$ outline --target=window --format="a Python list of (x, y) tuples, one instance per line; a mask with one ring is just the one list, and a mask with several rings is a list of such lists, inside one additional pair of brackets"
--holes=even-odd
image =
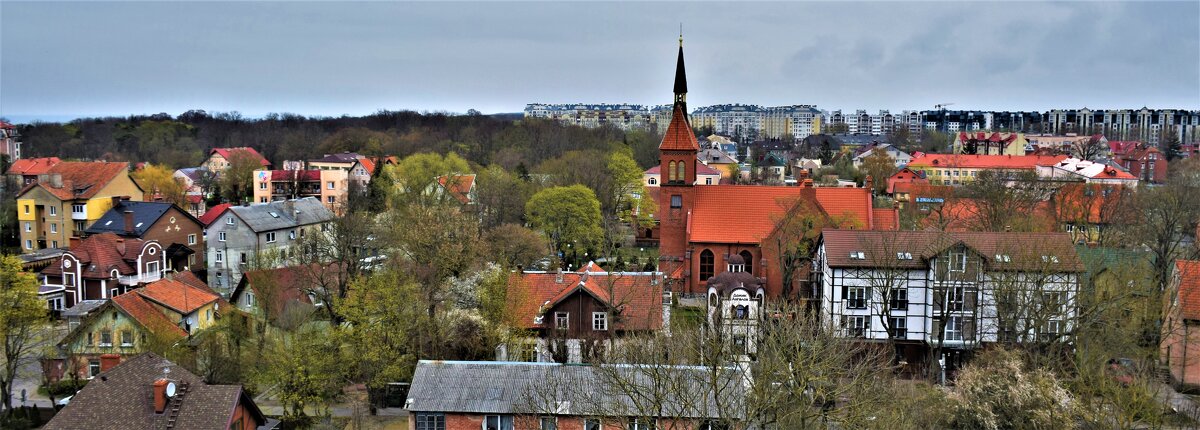
[(291, 230), (289, 233), (289, 239), (294, 240), (297, 238), (296, 230)]
[(653, 418), (634, 418), (629, 421), (628, 430), (652, 430), (656, 429), (656, 420)]
[(327, 203), (333, 204), (331, 203), (336, 203), (336, 196), (327, 196)]
[(715, 257), (711, 250), (706, 249), (700, 253), (699, 270), (699, 281), (706, 281), (714, 275)]
[(133, 346), (133, 333), (129, 330), (123, 330), (121, 333), (121, 347), (129, 347)]
[(548, 416), (550, 417), (540, 417), (539, 422), (539, 430), (557, 430), (557, 421), (556, 417)]
[(949, 311), (960, 311), (964, 310), (965, 304), (965, 289), (962, 287), (950, 287), (947, 292), (947, 306)]
[(896, 254), (898, 260), (912, 260), (913, 258), (911, 253), (907, 252), (899, 252)]
[(749, 310), (748, 306), (742, 305), (738, 305), (733, 308), (733, 318), (740, 320), (747, 319), (749, 314)]
[(274, 218), (279, 218), (279, 214), (277, 212), (271, 211), (270, 210), (269, 215)]
[[(685, 163), (682, 161), (676, 165), (676, 176), (677, 180), (681, 181), (685, 181), (685, 166), (684, 168)], [(694, 157), (693, 160), (694, 162)]]
[(50, 206), (49, 209), (49, 215), (52, 216), (56, 216), (57, 214), (57, 207), (54, 206)]
[(672, 182), (677, 180), (675, 173), (676, 163), (675, 161), (671, 161), (669, 162), (668, 171), (668, 182)]
[(594, 331), (607, 331), (608, 327), (607, 320), (607, 312), (593, 312), (593, 317), (592, 322)]
[(190, 245), (195, 245), (197, 242), (197, 235), (195, 234), (189, 234), (187, 237), (187, 244)]
[(97, 376), (100, 372), (100, 364), (99, 360), (89, 360), (88, 368), (89, 370), (89, 378)]
[(868, 287), (849, 287), (847, 291), (846, 302), (846, 307), (849, 309), (865, 309), (867, 305)]
[(569, 313), (565, 312), (555, 312), (555, 328), (562, 330), (569, 329)]
[(111, 330), (102, 330), (100, 333), (100, 342), (99, 347), (112, 347), (112, 334)]
[(849, 258), (853, 260), (864, 260), (865, 258), (865, 253), (862, 251), (851, 251), (849, 254)]
[(272, 243), (276, 241), (276, 233), (274, 232), (269, 232), (265, 234), (266, 242), (268, 243)]
[(672, 195), (671, 198), (671, 208), (676, 209), (681, 208), (682, 206), (682, 196), (680, 195)]
[(947, 319), (945, 331), (945, 340), (952, 341), (963, 341), (962, 321), (962, 317), (952, 316)]
[(589, 418), (585, 418), (584, 423), (583, 430), (602, 430), (602, 425), (600, 419)]
[(26, 214), (30, 214), (31, 208), (30, 210), (30, 205), (24, 205), (24, 213)]
[(226, 232), (222, 231), (223, 232), (219, 232), (218, 236), (218, 240), (221, 242), (225, 242), (226, 240)]
[(651, 178), (648, 180), (648, 184), (651, 185), (656, 185), (657, 183), (657, 179), (653, 178)]
[(962, 250), (955, 250), (950, 252), (949, 257), (949, 270), (959, 272), (965, 271), (966, 265), (966, 252)]
[(846, 336), (857, 337), (864, 337), (869, 329), (869, 317), (865, 316), (843, 316), (843, 326), (846, 331)]
[(712, 178), (706, 178), (705, 181), (706, 181), (706, 185), (712, 185)]
[(75, 273), (63, 273), (63, 284), (66, 286), (76, 286), (75, 279)]
[(78, 232), (83, 231), (85, 228), (85, 222), (83, 221), (76, 221), (74, 225), (74, 230), (76, 231), (75, 235), (78, 236)]
[(328, 182), (327, 183), (327, 189), (331, 190), (335, 189), (335, 182), (331, 181), (330, 181)]
[(752, 253), (747, 250), (742, 250), (739, 254), (743, 259), (745, 263), (744, 272), (753, 274), (754, 260)]
[(224, 255), (222, 251), (217, 251), (215, 257), (215, 261), (218, 262), (223, 262), (224, 258), (223, 259)]
[(267, 183), (265, 182), (260, 182), (259, 187), (260, 190), (266, 190), (267, 188)]
[(907, 318), (903, 317), (891, 317), (889, 320), (889, 334), (892, 339), (905, 339), (907, 335), (906, 325), (907, 327)]
[(907, 288), (897, 288), (892, 291), (892, 296), (890, 302), (891, 309), (896, 310), (907, 310), (908, 306)]
[(32, 223), (30, 222), (25, 222), (24, 224), (24, 228), (25, 232), (32, 232)]
[(159, 261), (150, 261), (146, 265), (147, 274), (158, 274), (160, 271)]
[(445, 430), (445, 418), (444, 414), (436, 413), (417, 413), (416, 415), (415, 430)]
[(226, 220), (226, 224), (229, 225), (235, 225), (234, 218), (231, 214), (230, 216), (227, 216)]
[(241, 254), (240, 252), (240, 257), (239, 262), (243, 264), (247, 263), (248, 261), (247, 254), (243, 252)]
[(222, 286), (226, 285), (224, 283), (224, 278), (223, 273), (218, 272), (216, 275), (216, 285), (224, 287)]
[(73, 214), (81, 214), (85, 213), (85, 204), (73, 204), (72, 206), (72, 210)]
[(1063, 324), (1061, 320), (1048, 320), (1041, 333), (1041, 340), (1045, 342), (1056, 340), (1063, 329)]
[(26, 240), (25, 243), (25, 248), (28, 249), (32, 249), (32, 241), (30, 240)]
[(509, 415), (486, 415), (484, 422), (484, 430), (513, 430), (513, 417)]
[(57, 233), (58, 231), (57, 227), (57, 223), (50, 223), (50, 232), (53, 233)]

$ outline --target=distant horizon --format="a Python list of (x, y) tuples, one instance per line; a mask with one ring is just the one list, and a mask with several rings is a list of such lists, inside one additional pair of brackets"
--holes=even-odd
[(691, 107), (738, 100), (766, 106), (810, 104), (826, 110), (924, 110), (948, 102), (963, 110), (1036, 111), (1085, 107), (1200, 109), (1200, 2), (696, 2), (563, 3), (283, 2), (4, 2), (0, 22), (0, 116), (22, 121), (165, 112), (176, 115), (194, 107), (212, 111), (239, 111), (250, 118), (281, 111), (316, 116), (364, 115), (382, 108), (416, 107), (418, 111), (516, 113), (528, 102), (669, 104), (681, 22)]

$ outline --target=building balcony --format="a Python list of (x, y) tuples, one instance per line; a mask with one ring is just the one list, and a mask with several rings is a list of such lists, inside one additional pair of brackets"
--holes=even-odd
[(156, 281), (162, 279), (162, 272), (155, 272), (153, 273), (149, 273), (138, 275), (122, 276), (118, 277), (119, 284), (131, 286), (140, 284), (141, 283), (147, 283)]

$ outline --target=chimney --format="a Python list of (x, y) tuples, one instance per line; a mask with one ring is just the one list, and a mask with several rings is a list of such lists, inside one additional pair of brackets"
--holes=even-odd
[(134, 223), (133, 225), (134, 218), (134, 214), (132, 210), (126, 210), (123, 212), (124, 218), (124, 228), (126, 233), (131, 234), (134, 232)]
[(866, 188), (870, 190), (873, 190), (873, 181), (872, 176), (868, 175), (865, 177), (864, 184), (864, 188)]
[(120, 360), (121, 356), (118, 354), (103, 354), (100, 358), (100, 371), (104, 372), (120, 364)]
[[(81, 239), (77, 236), (73, 236), (69, 238), (69, 245), (70, 249), (77, 249), (77, 248), (81, 243)], [(77, 235), (81, 232), (76, 232)]]
[(63, 183), (61, 174), (57, 173), (49, 174), (49, 181), (51, 186), (55, 188), (63, 188)]
[(117, 208), (121, 207), (123, 199), (119, 196), (112, 196), (111, 198), (112, 206), (113, 208)]
[(166, 393), (166, 389), (169, 382), (166, 378), (156, 380), (153, 385), (154, 403), (155, 413), (163, 413), (166, 408), (168, 400)]
[(557, 268), (554, 273), (555, 273), (555, 282), (560, 284), (564, 281), (563, 277), (562, 270), (561, 268)]

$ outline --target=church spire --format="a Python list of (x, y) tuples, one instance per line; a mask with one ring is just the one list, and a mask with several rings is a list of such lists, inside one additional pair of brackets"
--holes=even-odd
[(687, 86), (686, 81), (683, 49), (682, 26), (679, 41), (679, 49), (678, 53), (676, 75), (675, 73), (674, 91), (675, 97), (674, 102), (676, 106), (681, 108), (685, 114), (687, 113), (686, 104), (686, 100)]

